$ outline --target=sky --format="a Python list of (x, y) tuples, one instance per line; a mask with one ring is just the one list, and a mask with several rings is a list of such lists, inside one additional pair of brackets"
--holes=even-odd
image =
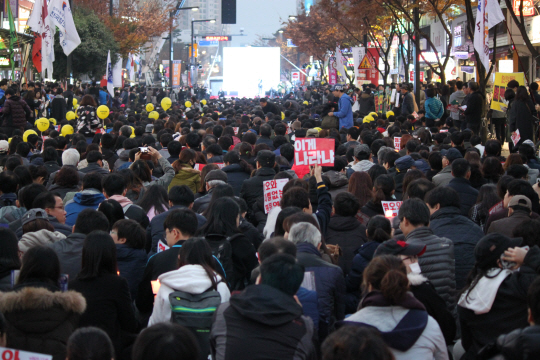
[(257, 34), (266, 37), (270, 37), (282, 26), (282, 22), (288, 19), (288, 15), (296, 15), (296, 0), (237, 0), (237, 23), (231, 26), (231, 33), (234, 35), (239, 34), (242, 27), (246, 36), (233, 36), (232, 42), (231, 46), (235, 47), (239, 46), (243, 46), (251, 44), (257, 40)]

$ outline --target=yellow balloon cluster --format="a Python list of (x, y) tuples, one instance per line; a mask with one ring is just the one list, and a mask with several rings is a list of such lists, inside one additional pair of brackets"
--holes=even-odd
[(104, 119), (108, 117), (110, 113), (110, 111), (108, 107), (104, 105), (102, 105), (97, 108), (97, 115), (100, 119)]
[(66, 113), (66, 118), (68, 121), (73, 120), (77, 117), (76, 116), (75, 112), (71, 111), (70, 111)]
[(165, 111), (169, 109), (171, 107), (172, 103), (171, 99), (167, 97), (166, 97), (161, 100), (161, 106)]
[(154, 105), (152, 103), (148, 103), (145, 108), (146, 108), (146, 111), (150, 112), (154, 110)]
[(73, 104), (74, 108), (76, 106), (78, 106), (78, 102), (76, 98), (74, 98), (73, 100)]
[(187, 108), (191, 108), (192, 104), (190, 101), (186, 101), (185, 103), (185, 107)]

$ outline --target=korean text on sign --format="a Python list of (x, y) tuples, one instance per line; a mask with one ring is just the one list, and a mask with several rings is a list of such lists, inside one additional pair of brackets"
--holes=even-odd
[(279, 179), (277, 180), (269, 180), (263, 182), (264, 196), (264, 205), (265, 213), (268, 214), (272, 209), (272, 208), (280, 206), (280, 202), (283, 194), (283, 188), (288, 181), (288, 179)]
[(397, 151), (399, 151), (401, 147), (401, 137), (394, 137), (394, 149)]
[(1, 360), (52, 360), (53, 357), (50, 355), (43, 354), (24, 351), (6, 348), (0, 347)]
[(382, 201), (381, 203), (383, 207), (384, 213), (386, 218), (392, 218), (398, 215), (399, 210), (402, 204), (402, 201)]
[(328, 166), (334, 166), (335, 154), (335, 139), (297, 138), (295, 141), (295, 166), (311, 166), (315, 165)]

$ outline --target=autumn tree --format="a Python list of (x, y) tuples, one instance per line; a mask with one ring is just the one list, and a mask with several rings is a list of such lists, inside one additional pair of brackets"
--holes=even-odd
[(119, 53), (124, 59), (130, 53), (139, 53), (144, 45), (154, 37), (160, 36), (171, 27), (171, 20), (170, 13), (176, 8), (176, 1), (168, 0), (125, 0), (119, 1), (113, 10), (113, 16), (110, 16), (110, 0), (75, 0), (77, 5), (73, 7), (79, 7), (91, 10), (103, 21), (113, 34), (116, 41), (119, 47)]

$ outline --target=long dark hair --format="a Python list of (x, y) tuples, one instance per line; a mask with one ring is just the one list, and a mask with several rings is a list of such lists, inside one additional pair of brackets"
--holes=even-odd
[(240, 155), (238, 151), (232, 150), (234, 151), (230, 151), (224, 155), (223, 160), (225, 163), (234, 164), (239, 164), (243, 171), (249, 174), (253, 171), (253, 167), (240, 157)]
[(348, 191), (355, 195), (359, 202), (361, 207), (365, 205), (369, 201), (372, 196), (373, 181), (369, 175), (365, 172), (354, 172), (351, 176), (349, 180)]
[(8, 275), (12, 270), (16, 270), (20, 269), (21, 265), (20, 259), (18, 255), (18, 240), (16, 234), (12, 230), (5, 228), (0, 228), (0, 277), (4, 277)]
[(381, 205), (381, 202), (386, 200), (391, 197), (392, 193), (395, 189), (395, 183), (393, 178), (389, 175), (381, 175), (375, 179), (373, 187), (374, 187), (373, 195), (372, 200), (374, 204)]
[(199, 265), (203, 267), (208, 276), (211, 281), (213, 289), (217, 290), (218, 280), (215, 273), (217, 272), (215, 260), (212, 255), (212, 250), (205, 238), (198, 237), (196, 238), (191, 238), (183, 243), (178, 256), (178, 267), (180, 268), (185, 265)]
[(524, 86), (519, 86), (516, 93), (515, 101), (519, 101), (526, 102), (526, 103), (530, 100), (530, 96), (526, 87)]
[(109, 221), (109, 231), (112, 230), (113, 225), (116, 221), (121, 220), (125, 218), (122, 207), (118, 201), (112, 199), (108, 199), (100, 203), (99, 208), (98, 206), (98, 211), (102, 212), (107, 218)]
[(87, 235), (84, 241), (82, 252), (82, 263), (81, 270), (77, 276), (77, 278), (81, 280), (86, 279), (92, 279), (105, 274), (117, 274), (116, 246), (111, 236), (107, 232), (101, 231), (94, 231)]
[(233, 198), (234, 196), (234, 191), (231, 185), (227, 184), (219, 184), (213, 188), (212, 195), (209, 205), (202, 215), (205, 217), (208, 217), (210, 211), (212, 211), (213, 205), (215, 203), (217, 199), (228, 197), (229, 198)]
[(93, 96), (91, 95), (85, 95), (81, 100), (79, 104), (81, 106), (88, 106), (97, 107), (97, 104)]
[(133, 172), (134, 176), (140, 180), (141, 184), (145, 182), (151, 182), (152, 180), (150, 168), (146, 160), (142, 160), (140, 159), (136, 161), (130, 166), (131, 171)]
[(382, 256), (375, 257), (364, 271), (363, 278), (364, 286), (371, 285), (374, 290), (379, 290), (385, 299), (392, 305), (399, 304), (404, 298), (409, 288), (409, 283), (405, 266), (399, 257), (392, 255), (384, 255)]
[(147, 214), (153, 206), (155, 214), (160, 214), (168, 210), (168, 206), (169, 202), (168, 195), (166, 189), (162, 186), (156, 185), (152, 185), (146, 189), (142, 198), (138, 204)]
[(237, 226), (237, 219), (240, 213), (239, 205), (231, 198), (226, 197), (218, 199), (214, 202), (208, 212), (207, 221), (203, 227), (198, 230), (197, 235), (203, 235), (216, 234), (220, 235), (231, 236), (240, 232)]
[(18, 281), (18, 284), (22, 284), (35, 281), (57, 286), (60, 275), (60, 266), (59, 259), (55, 251), (50, 248), (50, 247), (37, 245), (31, 248), (24, 254), (22, 261), (22, 265)]

